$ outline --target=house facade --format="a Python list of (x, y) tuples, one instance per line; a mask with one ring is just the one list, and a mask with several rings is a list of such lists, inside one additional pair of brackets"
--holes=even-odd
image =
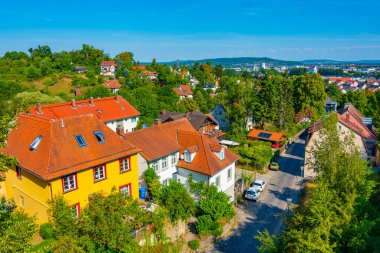
[(227, 117), (227, 113), (223, 105), (219, 104), (218, 104), (211, 110), (210, 114), (217, 122), (219, 126), (219, 129), (225, 131), (229, 129), (229, 121)]
[(102, 61), (100, 65), (101, 69), (100, 75), (109, 76), (115, 76), (116, 68), (117, 65), (115, 61)]
[(16, 205), (30, 215), (36, 215), (38, 223), (43, 223), (48, 221), (47, 211), (49, 202), (57, 195), (62, 195), (78, 215), (88, 202), (89, 195), (97, 192), (110, 193), (113, 189), (130, 194), (133, 198), (138, 198), (138, 159), (137, 155), (140, 150), (123, 139), (107, 127), (95, 116), (90, 114), (56, 119), (45, 119), (21, 113), (17, 121), (18, 125), (10, 133), (7, 147), (0, 151), (18, 158), (18, 163), (16, 167), (10, 168), (6, 174), (6, 198), (14, 200)]
[(121, 84), (116, 80), (109, 80), (104, 83), (103, 82), (103, 86), (110, 90), (112, 93), (116, 94), (119, 89), (121, 88)]
[(223, 139), (226, 134), (219, 129), (219, 125), (215, 118), (210, 114), (204, 114), (201, 112), (196, 110), (191, 112), (185, 113), (170, 112), (166, 111), (162, 112), (157, 118), (163, 123), (173, 121), (184, 118), (187, 118), (196, 131), (204, 134), (210, 136), (208, 137), (214, 138)]
[(187, 119), (183, 119), (174, 122), (170, 122), (165, 124), (161, 124), (156, 121), (156, 125), (129, 133), (123, 134), (123, 137), (129, 142), (141, 149), (141, 153), (139, 155), (139, 177), (141, 185), (144, 185), (143, 174), (150, 167), (152, 167), (160, 178), (160, 182), (164, 184), (168, 183), (170, 179), (174, 179), (173, 176), (177, 171), (176, 166), (179, 159), (179, 153), (181, 146), (176, 141), (176, 131), (179, 130), (195, 131)]
[(208, 137), (198, 132), (194, 132), (178, 131), (178, 142), (182, 147), (180, 153), (181, 157), (177, 165), (177, 172), (174, 176), (175, 179), (189, 188), (188, 180), (191, 176), (195, 182), (203, 182), (208, 185), (215, 184), (219, 190), (225, 192), (230, 198), (232, 202), (235, 198), (234, 190), (235, 178), (235, 163), (240, 157), (230, 151), (225, 147), (219, 144), (217, 140)]
[(235, 169), (235, 163), (239, 157), (220, 144), (216, 138), (211, 138), (197, 131), (193, 127), (187, 118), (183, 118), (178, 120), (165, 123), (156, 120), (157, 124), (151, 127), (124, 134), (124, 138), (141, 149), (139, 164), (140, 185), (144, 185), (143, 174), (148, 167), (152, 167), (160, 178), (161, 183), (166, 184), (172, 179), (177, 181), (189, 188), (188, 181), (190, 177), (197, 182), (203, 182), (208, 185), (215, 184), (219, 190), (224, 192), (231, 197), (232, 201), (234, 197)]
[(192, 98), (193, 96), (193, 94), (190, 85), (181, 85), (173, 89), (173, 91), (180, 97), (180, 101), (181, 100), (185, 98)]
[(77, 101), (73, 99), (69, 102), (45, 105), (38, 104), (35, 106), (29, 108), (29, 112), (33, 115), (41, 118), (50, 119), (57, 119), (70, 116), (92, 114), (97, 116), (101, 120), (110, 128), (115, 132), (119, 129), (122, 132), (131, 132), (136, 128), (140, 114), (141, 113), (119, 95), (115, 95), (114, 97), (110, 97), (84, 100)]
[[(354, 143), (362, 158), (367, 161), (372, 165), (379, 165), (379, 153), (377, 149), (377, 144), (378, 140), (375, 132), (372, 127), (372, 120), (363, 116), (353, 105), (347, 104), (343, 109), (336, 113), (338, 119), (337, 126), (337, 130), (342, 141), (347, 136), (351, 136)], [(304, 170), (305, 176), (313, 177), (317, 174), (310, 169), (310, 164), (313, 160), (311, 152), (316, 143), (323, 141), (320, 130), (323, 128), (323, 120), (321, 120), (312, 125), (308, 130), (308, 137), (306, 141), (305, 152), (305, 163)]]

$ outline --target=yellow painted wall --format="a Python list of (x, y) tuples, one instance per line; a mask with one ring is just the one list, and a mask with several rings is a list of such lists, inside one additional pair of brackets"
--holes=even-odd
[[(50, 198), (51, 194), (50, 190), (49, 183), (31, 174), (24, 170), (22, 170), (22, 177), (20, 180), (17, 176), (15, 168), (10, 168), (6, 174), (6, 194), (7, 199), (14, 199), (15, 203), (18, 208), (23, 208), (25, 212), (31, 215), (36, 215), (39, 221), (46, 222), (48, 218), (47, 213), (48, 206), (47, 202)], [(21, 197), (24, 201), (24, 205), (22, 205)]]
[(88, 196), (93, 193), (97, 192), (110, 193), (113, 187), (115, 187), (117, 192), (119, 190), (119, 186), (125, 185), (131, 183), (132, 196), (135, 198), (138, 198), (138, 166), (137, 155), (130, 156), (131, 171), (120, 174), (119, 161), (117, 160), (106, 164), (106, 173), (107, 179), (100, 181), (94, 182), (93, 168), (77, 173), (77, 189), (66, 193), (63, 193), (62, 184), (61, 178), (51, 182), (53, 192), (53, 196), (57, 195), (62, 194), (67, 201), (69, 205), (73, 205), (79, 202), (81, 210), (87, 205), (88, 201)]
[[(91, 168), (77, 173), (77, 189), (63, 194), (61, 178), (51, 181), (51, 191), (49, 183), (42, 180), (22, 169), (22, 180), (18, 179), (16, 173), (15, 168), (9, 169), (6, 175), (6, 194), (7, 199), (14, 199), (17, 206), (24, 208), (26, 212), (32, 215), (37, 215), (37, 223), (43, 223), (48, 221), (47, 211), (48, 207), (47, 202), (53, 196), (62, 194), (70, 206), (79, 202), (81, 210), (88, 204), (88, 196), (93, 193), (98, 192), (110, 193), (114, 186), (118, 192), (120, 186), (131, 183), (132, 197), (137, 199), (139, 193), (138, 186), (138, 164), (137, 155), (130, 156), (131, 171), (120, 174), (119, 160), (113, 161), (106, 164), (106, 179), (95, 183), (94, 180), (93, 169)], [(24, 199), (24, 207), (21, 207), (21, 195)]]

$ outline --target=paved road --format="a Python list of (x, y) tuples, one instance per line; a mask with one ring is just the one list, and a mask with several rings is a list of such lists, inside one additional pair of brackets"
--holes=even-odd
[(279, 160), (281, 170), (277, 172), (275, 171), (270, 171), (265, 175), (258, 175), (259, 179), (267, 180), (267, 187), (262, 194), (258, 203), (246, 201), (242, 204), (241, 209), (243, 214), (241, 219), (237, 228), (232, 231), (223, 239), (217, 242), (209, 249), (205, 252), (224, 252), (228, 253), (241, 252), (258, 252), (256, 248), (260, 243), (254, 237), (258, 231), (262, 231), (266, 228), (271, 234), (276, 234), (282, 229), (282, 219), (287, 211), (287, 206), (286, 199), (291, 197), (294, 203), (296, 203), (300, 188), (301, 179), (300, 176), (300, 166), (303, 166), (305, 136), (302, 136), (300, 141), (291, 144), (286, 152)]

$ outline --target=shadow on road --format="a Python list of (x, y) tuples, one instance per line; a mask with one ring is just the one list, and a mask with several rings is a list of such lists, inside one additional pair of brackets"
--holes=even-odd
[(262, 203), (257, 203), (249, 201), (245, 201), (241, 206), (244, 212), (248, 217), (239, 223), (238, 227), (233, 230), (228, 238), (220, 240), (216, 242), (212, 251), (231, 253), (238, 252), (259, 252), (256, 248), (260, 243), (257, 239), (253, 238), (259, 233), (257, 232), (266, 229), (272, 234), (277, 231), (281, 225), (281, 220), (285, 214), (284, 211), (276, 207)]

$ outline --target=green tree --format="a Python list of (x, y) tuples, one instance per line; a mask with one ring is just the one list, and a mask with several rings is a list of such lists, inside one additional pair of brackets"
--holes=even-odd
[(178, 105), (178, 110), (182, 112), (187, 112), (197, 110), (199, 110), (199, 107), (197, 103), (194, 99), (190, 98), (185, 98), (181, 100), (180, 101)]
[(190, 195), (184, 185), (174, 180), (171, 180), (168, 186), (164, 187), (162, 196), (161, 201), (165, 207), (168, 211), (170, 220), (173, 222), (177, 222), (179, 220), (185, 221), (194, 213), (195, 209), (195, 204), (194, 199)]
[(25, 252), (29, 250), (31, 246), (32, 237), (35, 232), (37, 228), (34, 217), (30, 217), (24, 213), (15, 209), (14, 205), (2, 199), (0, 202), (0, 246), (1, 252)]

